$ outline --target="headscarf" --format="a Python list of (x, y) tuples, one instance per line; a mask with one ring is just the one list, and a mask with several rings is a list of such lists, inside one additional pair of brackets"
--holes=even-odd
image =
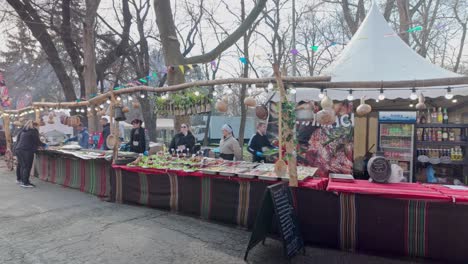
[(226, 130), (227, 132), (232, 133), (233, 131), (233, 130), (231, 126), (227, 124), (225, 124), (222, 126), (222, 130)]

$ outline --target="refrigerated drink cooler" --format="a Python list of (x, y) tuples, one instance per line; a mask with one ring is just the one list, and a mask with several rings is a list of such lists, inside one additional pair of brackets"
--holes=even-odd
[(413, 182), (414, 155), (415, 137), (416, 112), (379, 112), (378, 148), (390, 162), (390, 163), (399, 165), (403, 169), (404, 175), (409, 182)]

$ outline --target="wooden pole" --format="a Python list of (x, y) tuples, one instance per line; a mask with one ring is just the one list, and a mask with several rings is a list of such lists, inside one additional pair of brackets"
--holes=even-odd
[(38, 123), (40, 123), (41, 119), (40, 113), (41, 114), (40, 110), (36, 108), (35, 111), (35, 121)]
[(275, 166), (275, 172), (281, 174), (283, 173), (281, 167), (285, 166), (282, 153), (283, 147), (285, 148), (286, 156), (288, 163), (289, 185), (292, 187), (297, 187), (298, 185), (297, 174), (296, 147), (294, 143), (296, 137), (294, 131), (294, 127), (290, 127), (291, 122), (294, 122), (295, 126), (295, 120), (292, 120), (292, 113), (289, 111), (294, 111), (294, 109), (283, 109), (283, 104), (288, 102), (286, 92), (279, 67), (277, 64), (273, 65), (275, 77), (277, 83), (280, 96), (279, 110), (278, 113), (279, 118), (278, 123), (279, 130), (278, 132), (280, 145), (279, 154), (279, 159)]

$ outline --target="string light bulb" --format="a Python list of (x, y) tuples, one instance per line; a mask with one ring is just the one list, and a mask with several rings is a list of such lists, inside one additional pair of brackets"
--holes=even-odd
[(133, 99), (132, 95), (131, 97), (130, 95), (128, 98), (128, 101), (132, 101)]
[(325, 95), (324, 92), (324, 88), (321, 88), (320, 90), (320, 94), (318, 95), (319, 99), (323, 99)]
[(447, 89), (447, 93), (445, 94), (445, 98), (449, 100), (453, 98), (455, 96), (451, 93), (451, 89), (449, 86)]
[(410, 95), (410, 99), (412, 100), (416, 100), (418, 97), (416, 93), (416, 89), (414, 88), (412, 88), (412, 91)]
[(195, 96), (199, 96), (200, 95), (199, 91), (195, 91), (194, 95), (195, 93)]
[(348, 97), (347, 95), (347, 100), (350, 101), (351, 101), (355, 98), (354, 97), (352, 94), (352, 90), (350, 88), (349, 93)]
[(214, 98), (215, 97), (218, 95), (217, 91), (214, 91), (213, 94)]
[(452, 101), (453, 103), (457, 103), (459, 101), (457, 99), (453, 99)]
[(289, 90), (290, 94), (296, 94), (297, 90), (293, 87)]
[(104, 109), (104, 105), (102, 103), (99, 107), (102, 109)]
[(110, 99), (107, 99), (106, 102), (108, 104), (112, 103), (111, 102)]
[(88, 112), (91, 111), (91, 107), (88, 107), (87, 110)]
[(267, 88), (270, 92), (273, 88), (274, 87), (272, 83), (270, 82), (267, 87)]
[(409, 107), (412, 107), (410, 108), (414, 107), (414, 105), (412, 102), (410, 105), (409, 103)]
[(119, 96), (118, 95), (116, 99), (119, 101), (121, 101), (121, 97)]
[(140, 94), (140, 96), (142, 99), (145, 98), (145, 94), (141, 93), (143, 94)]
[(381, 88), (380, 91), (380, 93), (378, 97), (379, 100), (384, 100), (385, 98), (385, 96), (383, 88)]

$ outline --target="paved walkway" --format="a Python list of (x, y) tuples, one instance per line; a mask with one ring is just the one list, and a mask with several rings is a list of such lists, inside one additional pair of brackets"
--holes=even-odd
[[(245, 263), (242, 258), (250, 233), (244, 230), (212, 223), (163, 211), (142, 207), (117, 204), (102, 201), (91, 195), (35, 179), (31, 180), (38, 188), (24, 189), (15, 184), (14, 173), (6, 171), (3, 160), (0, 160), (0, 263), (50, 264), (61, 263), (65, 264), (84, 263), (114, 264), (167, 263)], [(305, 256), (296, 256), (291, 263), (415, 263), (406, 261), (309, 247)], [(249, 263), (286, 263), (282, 257), (282, 248), (280, 243), (269, 239), (266, 246), (259, 245), (250, 252)]]

